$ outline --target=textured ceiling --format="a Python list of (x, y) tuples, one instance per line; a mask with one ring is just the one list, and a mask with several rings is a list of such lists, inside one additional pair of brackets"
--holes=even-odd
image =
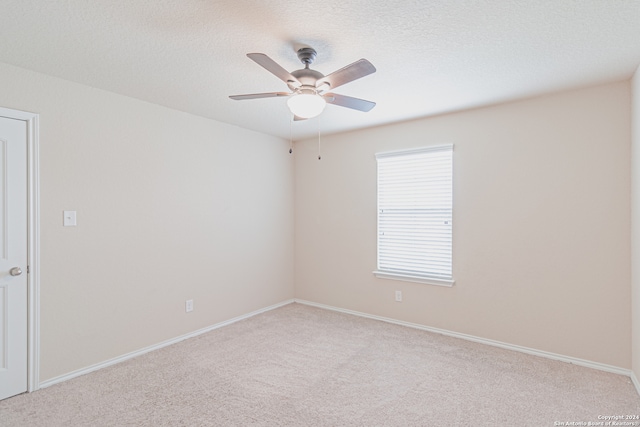
[[(206, 117), (285, 138), (300, 138), (316, 134), (319, 124), (324, 134), (452, 111), (564, 89), (629, 78), (640, 62), (640, 0), (326, 0), (322, 1), (194, 0), (23, 0), (2, 2), (0, 21), (0, 61)], [(286, 85), (244, 55), (250, 52), (263, 52), (290, 71), (301, 68), (294, 49), (307, 44), (319, 52), (312, 68), (327, 74), (363, 57), (374, 63), (378, 72), (334, 90), (338, 93), (374, 101), (378, 104), (369, 114), (329, 105), (320, 118), (291, 124), (285, 98), (233, 101), (227, 95), (287, 90)]]

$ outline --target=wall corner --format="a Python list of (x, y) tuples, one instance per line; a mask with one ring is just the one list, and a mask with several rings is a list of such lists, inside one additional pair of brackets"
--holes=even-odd
[(637, 379), (640, 375), (640, 65), (631, 78), (631, 308), (632, 312), (631, 339), (632, 379), (636, 389), (640, 394), (640, 384)]

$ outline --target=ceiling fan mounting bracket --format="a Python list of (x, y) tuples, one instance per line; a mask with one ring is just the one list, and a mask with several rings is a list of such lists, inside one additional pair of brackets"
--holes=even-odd
[(299, 59), (305, 66), (305, 67), (309, 67), (314, 61), (317, 55), (317, 54), (316, 50), (310, 47), (304, 47), (306, 48), (302, 48), (297, 51), (297, 55)]

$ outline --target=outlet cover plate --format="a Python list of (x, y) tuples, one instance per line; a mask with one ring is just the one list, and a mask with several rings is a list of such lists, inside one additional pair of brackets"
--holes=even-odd
[(76, 216), (76, 211), (63, 211), (63, 226), (67, 227), (70, 226), (75, 226), (77, 225)]

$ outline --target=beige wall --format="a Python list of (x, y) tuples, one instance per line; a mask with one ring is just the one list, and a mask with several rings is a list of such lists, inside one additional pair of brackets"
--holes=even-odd
[(632, 190), (631, 197), (632, 223), (631, 227), (632, 245), (632, 259), (631, 263), (632, 277), (632, 369), (637, 379), (640, 379), (640, 67), (636, 72), (631, 82), (632, 88), (632, 153), (631, 157), (632, 167)]
[[(295, 190), (296, 242), (295, 282), (297, 298), (509, 343), (624, 368), (631, 368), (630, 239), (630, 83), (621, 82), (484, 108), (322, 138), (322, 161), (317, 161), (315, 138), (296, 143), (296, 186)], [(373, 153), (443, 143), (454, 143), (454, 287), (450, 288), (375, 278), (371, 273), (376, 267), (376, 163)], [(403, 290), (403, 303), (394, 301), (394, 290)]]
[[(41, 241), (41, 380), (45, 380), (292, 298), (293, 290), (293, 161), (283, 140), (88, 87), (0, 64), (0, 106), (40, 113)], [(77, 228), (62, 227), (62, 210), (77, 210)], [(185, 314), (185, 299), (194, 299), (195, 311)]]
[[(0, 63), (0, 106), (40, 113), (41, 209), (41, 382), (293, 297), (299, 298), (626, 368), (631, 368), (630, 235), (630, 83), (624, 82), (323, 138), (323, 159), (318, 162), (316, 139), (296, 143), (294, 212), (294, 164), (286, 141)], [(443, 143), (454, 143), (454, 288), (447, 288), (374, 278), (376, 243), (375, 152)], [(62, 210), (78, 210), (78, 227), (62, 228)], [(634, 283), (634, 313), (640, 312), (640, 286)], [(184, 300), (194, 298), (195, 312), (184, 314)], [(633, 353), (636, 376), (640, 373), (640, 351)], [(394, 290), (403, 290), (404, 302), (394, 303)], [(637, 77), (632, 86), (638, 101), (640, 90)], [(637, 107), (633, 123), (640, 127)]]

